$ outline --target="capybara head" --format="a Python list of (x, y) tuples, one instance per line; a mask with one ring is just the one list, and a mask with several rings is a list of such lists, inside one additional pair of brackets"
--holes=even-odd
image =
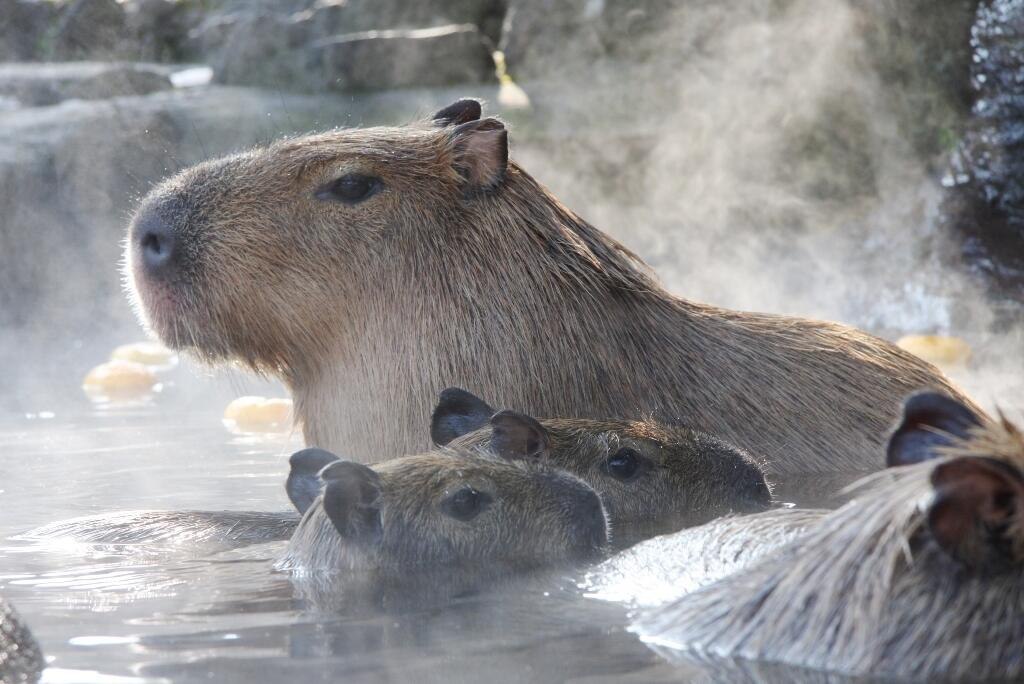
[(458, 216), (467, 197), (488, 192), (504, 176), (508, 159), (506, 131), (500, 120), (480, 117), (480, 103), (464, 99), (437, 113), (430, 122), (415, 126), (340, 130), (278, 142), (268, 147), (197, 165), (164, 182), (143, 201), (130, 227), (125, 261), (127, 273), (148, 323), (170, 346), (192, 348), (210, 359), (236, 358), (273, 371), (312, 359), (331, 341), (316, 334), (335, 320), (349, 321), (346, 305), (359, 306), (372, 299), (358, 295), (388, 282), (381, 274), (397, 268), (410, 279), (425, 265), (416, 263), (408, 244), (431, 244), (431, 229)]
[(806, 534), (757, 563), (643, 617), (636, 626), (643, 638), (667, 647), (788, 663), (855, 674), (921, 679), (1017, 680), (1024, 675), (1019, 643), (1024, 639), (1024, 434), (1005, 418), (997, 421), (980, 416), (963, 403), (939, 393), (923, 392), (906, 399), (902, 419), (889, 438), (888, 469), (867, 479), (857, 497), (813, 526)]
[(339, 459), (326, 464), (318, 475), (323, 490), (308, 506), (280, 567), (302, 571), (386, 569), (436, 565), (523, 568), (594, 557), (602, 551), (608, 540), (608, 522), (600, 499), (593, 489), (574, 476), (527, 460), (504, 460), (470, 449), (441, 449), (430, 453), (393, 459), (371, 467)]
[(705, 434), (682, 427), (669, 426), (653, 421), (605, 421), (563, 418), (538, 420), (512, 411), (496, 411), (480, 398), (460, 388), (444, 389), (432, 416), (431, 437), (438, 444), (485, 447), (505, 458), (531, 458), (566, 470), (591, 485), (601, 496), (611, 521), (614, 541), (618, 544), (695, 525), (729, 513), (762, 511), (771, 504), (771, 492), (760, 467), (748, 454)]

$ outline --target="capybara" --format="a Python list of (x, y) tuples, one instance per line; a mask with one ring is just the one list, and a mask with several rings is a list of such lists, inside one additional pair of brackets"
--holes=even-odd
[(771, 492), (760, 467), (749, 455), (708, 435), (681, 427), (667, 426), (651, 420), (625, 421), (559, 418), (538, 420), (509, 410), (497, 412), (480, 398), (458, 387), (443, 390), (432, 416), (431, 437), (437, 443), (460, 448), (470, 446), (487, 448), (496, 455), (514, 458), (522, 454), (565, 470), (587, 482), (600, 495), (610, 519), (615, 546), (623, 546), (642, 539), (696, 525), (730, 513), (748, 513), (765, 510), (772, 502)]
[(7, 684), (29, 684), (38, 681), (45, 664), (40, 647), (21, 617), (9, 603), (0, 598), (0, 682)]
[(192, 350), (210, 362), (235, 360), (282, 379), (292, 392), (306, 442), (370, 463), (427, 448), (424, 426), (438, 392), (450, 385), (472, 387), (500, 405), (515, 406), (533, 415), (660, 420), (694, 427), (767, 459), (771, 473), (876, 469), (888, 422), (905, 394), (924, 387), (959, 395), (936, 368), (887, 342), (846, 326), (791, 317), (731, 311), (678, 298), (665, 291), (635, 254), (572, 212), (509, 157), (506, 127), (497, 118), (482, 118), (479, 102), (461, 99), (427, 121), (409, 126), (338, 130), (296, 138), (197, 165), (161, 183), (140, 204), (126, 238), (125, 275), (146, 325), (171, 347)]
[(396, 458), (370, 467), (351, 461), (333, 460), (319, 472), (323, 490), (308, 507), (277, 567), (297, 572), (384, 571), (441, 565), (522, 569), (560, 562), (593, 558), (605, 550), (608, 540), (608, 521), (600, 499), (591, 487), (572, 475), (525, 458), (498, 459), (476, 449), (441, 449), (425, 454)]
[(919, 393), (906, 401), (902, 421), (890, 439), (888, 461), (892, 468), (877, 474), (857, 498), (826, 517), (803, 536), (743, 570), (642, 616), (633, 628), (667, 655), (682, 651), (785, 663), (848, 674), (921, 679), (1020, 680), (1024, 675), (1021, 647), (1024, 629), (1024, 433), (1004, 418), (998, 421), (979, 416), (960, 401), (935, 393)]

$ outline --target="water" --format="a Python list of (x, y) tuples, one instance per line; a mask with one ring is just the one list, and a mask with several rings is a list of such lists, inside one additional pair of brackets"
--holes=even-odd
[(140, 509), (284, 511), (289, 506), (283, 487), (288, 455), (301, 444), (298, 436), (243, 438), (231, 435), (220, 422), (221, 396), (229, 389), (201, 380), (187, 388), (189, 371), (180, 369), (166, 391), (149, 404), (121, 410), (97, 410), (69, 391), (53, 410), (9, 411), (0, 416), (0, 483), (4, 515), (0, 523), (0, 594), (11, 600), (33, 629), (49, 661), (43, 682), (240, 681), (403, 681), (524, 681), (602, 678), (612, 681), (629, 672), (643, 680), (682, 676), (626, 631), (627, 613), (621, 606), (584, 599), (577, 585), (582, 569), (566, 568), (515, 578), (411, 577), (405, 586), (382, 587), (372, 582), (317, 582), (295, 579), (272, 568), (285, 543), (273, 542), (232, 549), (227, 545), (157, 544), (93, 546), (53, 541), (43, 543), (12, 538), (40, 525), (79, 516)]

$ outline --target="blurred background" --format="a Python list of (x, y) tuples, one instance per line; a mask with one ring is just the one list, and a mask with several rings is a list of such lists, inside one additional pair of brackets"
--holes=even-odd
[(124, 229), (136, 202), (154, 182), (200, 160), (293, 134), (333, 127), (409, 122), (461, 96), (478, 96), (511, 124), (512, 155), (579, 213), (639, 252), (676, 294), (729, 307), (839, 319), (893, 339), (912, 333), (956, 335), (971, 344), (973, 362), (960, 377), (988, 403), (1019, 391), (1024, 371), (1024, 2), (1006, 0), (251, 0), (0, 0), (0, 365), (4, 370), (0, 406), (20, 410), (76, 392), (81, 376), (116, 343), (138, 338), (141, 332), (121, 291), (119, 264)]

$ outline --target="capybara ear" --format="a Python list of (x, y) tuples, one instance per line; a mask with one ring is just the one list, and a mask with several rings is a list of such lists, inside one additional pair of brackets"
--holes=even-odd
[(440, 110), (433, 115), (432, 120), (436, 124), (441, 127), (456, 125), (478, 120), (482, 113), (482, 106), (479, 100), (466, 98), (458, 100)]
[(933, 537), (943, 550), (975, 569), (995, 569), (1024, 561), (1024, 475), (1015, 466), (993, 458), (971, 456), (958, 458), (938, 465), (931, 474), (934, 496), (928, 511), (928, 527)]
[(547, 455), (550, 447), (548, 432), (537, 420), (529, 416), (506, 410), (495, 414), (490, 421), (492, 427), (491, 448), (493, 452), (504, 458), (512, 460), (524, 458), (539, 458)]
[(938, 457), (937, 447), (946, 446), (957, 440), (967, 439), (971, 428), (982, 425), (980, 419), (964, 404), (945, 395), (930, 391), (912, 394), (904, 403), (902, 419), (890, 436), (887, 452), (887, 465), (891, 467), (914, 464)]
[(286, 483), (286, 491), (290, 500), (300, 514), (304, 514), (309, 507), (320, 493), (322, 482), (317, 474), (329, 463), (339, 460), (337, 456), (325, 450), (317, 448), (308, 448), (296, 452), (289, 458), (290, 470)]
[(503, 179), (507, 168), (508, 158), (507, 132), (502, 122), (492, 117), (476, 121), (471, 121), (460, 125), (452, 130), (455, 169), (466, 179), (467, 194), (494, 189)]
[(322, 503), (324, 510), (340, 535), (353, 542), (374, 543), (380, 539), (382, 531), (380, 492), (380, 481), (376, 472), (362, 464), (339, 460), (327, 465), (319, 475), (324, 484)]
[(451, 387), (442, 391), (431, 418), (431, 438), (434, 444), (442, 446), (461, 436), (485, 426), (495, 412), (488, 404), (474, 394), (457, 387)]

